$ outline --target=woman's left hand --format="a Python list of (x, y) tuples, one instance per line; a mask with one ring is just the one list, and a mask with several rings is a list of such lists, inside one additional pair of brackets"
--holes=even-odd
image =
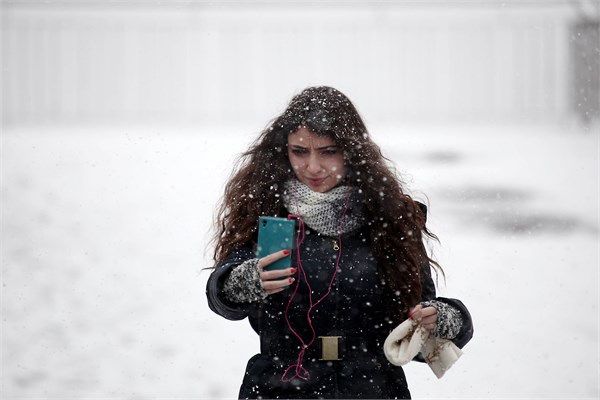
[(431, 306), (423, 307), (419, 304), (409, 311), (409, 317), (413, 320), (420, 321), (423, 327), (430, 331), (434, 330), (436, 326), (437, 318), (437, 309)]

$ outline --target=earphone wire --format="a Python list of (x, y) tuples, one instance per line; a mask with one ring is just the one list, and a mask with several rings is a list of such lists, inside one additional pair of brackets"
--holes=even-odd
[[(320, 299), (313, 303), (312, 288), (310, 284), (305, 270), (302, 265), (301, 258), (300, 249), (305, 237), (305, 228), (303, 219), (300, 215), (296, 185), (298, 180), (294, 179), (294, 195), (296, 214), (292, 214), (288, 215), (288, 219), (297, 219), (299, 224), (296, 243), (296, 266), (299, 278), (289, 299), (284, 313), (287, 326), (293, 334), (299, 341), (302, 346), (295, 364), (288, 366), (281, 377), (281, 381), (286, 382), (291, 382), (295, 377), (305, 380), (310, 380), (310, 372), (303, 365), (303, 361), (306, 351), (316, 340), (316, 332), (312, 324), (311, 313), (314, 308), (329, 296), (332, 290), (338, 272), (342, 251), (342, 235), (344, 224), (344, 218), (349, 207), (350, 191), (350, 185), (347, 186), (345, 205), (339, 221), (338, 236), (338, 252), (332, 277), (329, 283), (327, 291)], [(306, 318), (312, 334), (311, 340), (307, 343), (292, 326), (289, 320), (289, 310), (297, 293), (302, 280), (302, 276), (308, 289), (309, 307), (306, 313)], [(294, 375), (288, 378), (287, 375), (294, 368)]]

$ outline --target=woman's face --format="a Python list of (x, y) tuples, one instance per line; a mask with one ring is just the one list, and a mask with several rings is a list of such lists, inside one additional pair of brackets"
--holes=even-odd
[(337, 186), (344, 176), (346, 172), (344, 162), (343, 152), (335, 143), (332, 138), (325, 136), (319, 136), (308, 129), (301, 127), (293, 133), (288, 135), (288, 156), (292, 167), (299, 181), (305, 184), (313, 191), (323, 193), (328, 191)]

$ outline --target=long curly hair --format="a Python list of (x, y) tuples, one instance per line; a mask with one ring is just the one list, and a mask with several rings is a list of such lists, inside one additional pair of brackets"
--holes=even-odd
[(217, 263), (224, 260), (236, 247), (256, 242), (258, 217), (262, 215), (278, 216), (284, 211), (282, 197), (284, 182), (295, 176), (288, 159), (287, 144), (288, 135), (295, 132), (299, 127), (306, 127), (316, 134), (331, 137), (343, 151), (347, 172), (346, 182), (362, 190), (364, 201), (364, 211), (369, 227), (371, 249), (378, 264), (380, 279), (392, 301), (392, 318), (401, 320), (405, 318), (409, 309), (420, 303), (422, 291), (421, 278), (423, 264), (429, 262), (443, 274), (441, 267), (429, 257), (423, 243), (424, 235), (437, 240), (436, 236), (425, 227), (425, 213), (405, 191), (403, 185), (390, 161), (383, 156), (379, 147), (371, 139), (364, 123), (355, 107), (345, 95), (331, 87), (308, 87), (293, 98), (285, 111), (268, 125), (246, 152), (241, 155), (225, 188), (224, 195), (215, 215), (214, 258)]

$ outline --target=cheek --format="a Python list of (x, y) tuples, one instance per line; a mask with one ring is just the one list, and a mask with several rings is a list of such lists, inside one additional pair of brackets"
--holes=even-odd
[(291, 166), (294, 171), (298, 170), (302, 168), (304, 164), (301, 160), (296, 157), (295, 157), (292, 155), (289, 156), (289, 161)]
[(334, 172), (337, 174), (343, 175), (345, 171), (345, 167), (343, 158), (341, 158), (337, 160), (330, 165), (330, 171)]
[(293, 154), (292, 153), (288, 153), (288, 158), (289, 162), (293, 169), (297, 169), (298, 167), (298, 163)]

